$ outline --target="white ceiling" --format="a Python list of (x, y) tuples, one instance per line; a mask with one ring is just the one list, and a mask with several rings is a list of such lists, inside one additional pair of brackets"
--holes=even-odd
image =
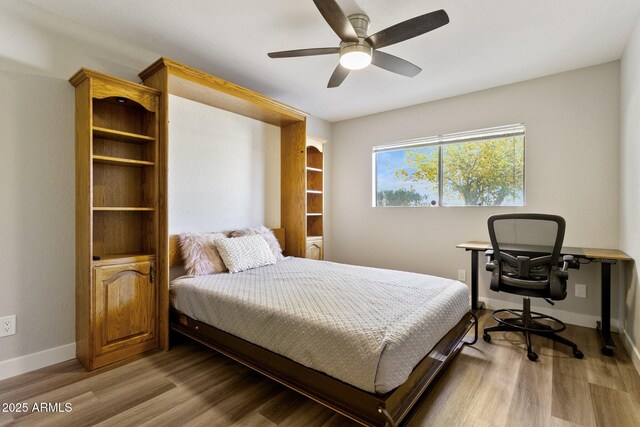
[(364, 10), (371, 19), (370, 34), (412, 17), (443, 8), (449, 14), (451, 22), (440, 29), (382, 50), (401, 57), (424, 69), (417, 77), (407, 78), (373, 67), (351, 73), (339, 88), (327, 89), (326, 84), (338, 61), (337, 55), (286, 59), (269, 59), (266, 52), (312, 47), (338, 46), (339, 41), (310, 0), (26, 0), (48, 10), (150, 50), (265, 94), (328, 121), (337, 121), (453, 96), (619, 59), (638, 15), (640, 0), (361, 0), (338, 0), (346, 14)]

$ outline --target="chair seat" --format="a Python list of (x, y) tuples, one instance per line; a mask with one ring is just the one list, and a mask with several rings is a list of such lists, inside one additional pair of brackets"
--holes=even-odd
[(541, 280), (528, 280), (530, 279), (525, 280), (507, 276), (502, 274), (502, 283), (512, 286), (521, 287), (527, 289), (545, 289), (549, 287), (549, 279)]

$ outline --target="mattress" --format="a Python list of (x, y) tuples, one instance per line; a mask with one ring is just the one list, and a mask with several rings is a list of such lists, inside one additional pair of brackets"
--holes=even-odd
[(446, 333), (455, 326), (469, 309), (469, 295), (467, 286), (457, 281), (428, 275), (289, 257), (273, 265), (233, 274), (226, 273), (202, 276), (184, 276), (172, 281), (170, 291), (172, 306), (184, 314), (338, 379), (369, 392), (385, 393), (404, 383), (413, 369)]

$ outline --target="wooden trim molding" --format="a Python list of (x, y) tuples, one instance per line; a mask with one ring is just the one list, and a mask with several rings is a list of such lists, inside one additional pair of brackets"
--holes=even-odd
[(74, 74), (68, 81), (75, 87), (76, 87), (83, 81), (88, 78), (94, 78), (122, 87), (128, 87), (133, 90), (146, 92), (157, 97), (161, 93), (154, 88), (120, 79), (109, 75), (85, 68), (82, 68)]
[(200, 102), (232, 112), (279, 126), (285, 123), (306, 121), (308, 114), (285, 104), (279, 102), (257, 92), (253, 91), (165, 57), (162, 57), (138, 74), (143, 81), (164, 68), (166, 68), (168, 74), (169, 88), (170, 93)]

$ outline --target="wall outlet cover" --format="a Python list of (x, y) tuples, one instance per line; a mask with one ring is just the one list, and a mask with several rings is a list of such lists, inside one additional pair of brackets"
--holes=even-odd
[(576, 284), (575, 287), (575, 296), (581, 298), (587, 298), (587, 286), (584, 284)]
[(466, 281), (466, 270), (464, 270), (460, 269), (459, 271), (458, 269), (458, 280), (464, 282)]
[(16, 318), (15, 314), (10, 316), (0, 317), (0, 337), (8, 336), (16, 334)]

